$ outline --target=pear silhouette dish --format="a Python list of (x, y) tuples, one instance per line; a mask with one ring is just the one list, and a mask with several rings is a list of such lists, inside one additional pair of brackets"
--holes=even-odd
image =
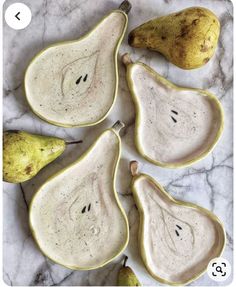
[(31, 203), (29, 216), (32, 233), (41, 251), (53, 261), (68, 268), (76, 270), (87, 270), (99, 268), (111, 261), (121, 253), (125, 248), (128, 242), (129, 236), (128, 221), (119, 201), (115, 188), (115, 181), (117, 168), (120, 156), (121, 146), (121, 142), (118, 132), (123, 127), (123, 123), (117, 122), (112, 128), (103, 132), (91, 147), (75, 162), (52, 177), (48, 179), (36, 193)]
[(201, 207), (191, 203), (176, 200), (169, 195), (160, 184), (154, 181), (154, 179), (145, 174), (138, 174), (137, 166), (137, 162), (133, 161), (131, 164), (131, 171), (133, 175), (132, 188), (134, 198), (140, 214), (139, 241), (141, 256), (145, 266), (149, 273), (158, 281), (170, 285), (184, 285), (188, 284), (202, 275), (207, 269), (208, 264), (213, 258), (221, 256), (225, 245), (225, 233), (223, 225), (215, 215), (209, 211)]
[(97, 124), (106, 118), (114, 103), (116, 97), (118, 85), (118, 76), (117, 57), (118, 51), (126, 30), (128, 18), (124, 11), (128, 12), (131, 7), (128, 1), (124, 1), (121, 5), (119, 10), (115, 10), (102, 19), (93, 30), (78, 40), (54, 44), (41, 52), (34, 58), (27, 69), (25, 76), (25, 90), (27, 100), (34, 113), (44, 120), (55, 125), (66, 127), (74, 127), (91, 126)]
[(214, 147), (222, 134), (224, 123), (223, 109), (218, 99), (212, 94), (204, 90), (180, 87), (175, 85), (161, 76), (148, 66), (140, 62), (134, 63), (130, 60), (129, 55), (125, 53), (123, 60), (127, 67), (127, 81), (136, 107), (135, 140), (137, 149), (142, 156), (149, 161), (159, 166), (173, 168), (181, 167), (190, 165), (206, 156)]
[(53, 161), (63, 153), (67, 145), (74, 144), (82, 142), (83, 141), (67, 142), (60, 138), (49, 136), (45, 136), (34, 134), (29, 133), (25, 131), (13, 130), (8, 130), (3, 133), (3, 180), (8, 182), (15, 183), (20, 183), (28, 180), (35, 176), (41, 169)]

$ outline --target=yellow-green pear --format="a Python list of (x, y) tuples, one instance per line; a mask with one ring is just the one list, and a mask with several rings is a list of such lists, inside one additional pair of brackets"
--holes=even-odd
[[(70, 144), (72, 143), (67, 143), (62, 139), (56, 137), (36, 135), (23, 131), (13, 130), (5, 131), (3, 135), (3, 180), (8, 182), (15, 183), (20, 183), (30, 179), (34, 176), (45, 166), (54, 160), (64, 152), (66, 144)], [(82, 141), (72, 142), (77, 143)]]
[(220, 23), (216, 15), (206, 8), (200, 7), (190, 7), (179, 12), (151, 20), (134, 29), (129, 35), (129, 43), (132, 47), (141, 48), (147, 48), (161, 53), (171, 62), (181, 68), (186, 69), (192, 69), (200, 67), (207, 63), (211, 58), (215, 52), (220, 32)]
[(118, 276), (118, 280), (117, 285), (120, 286), (141, 286), (141, 284), (133, 271), (130, 267), (126, 266), (126, 261), (127, 263), (128, 258), (129, 257), (125, 256), (124, 263), (119, 272)]

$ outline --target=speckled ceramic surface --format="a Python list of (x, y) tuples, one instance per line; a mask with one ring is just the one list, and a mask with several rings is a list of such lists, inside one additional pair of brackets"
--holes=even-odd
[(117, 54), (125, 32), (127, 27), (128, 17), (124, 12), (118, 9), (111, 12), (107, 15), (87, 34), (80, 39), (58, 43), (42, 51), (34, 57), (27, 69), (25, 76), (25, 91), (28, 102), (34, 112), (41, 118), (50, 123), (61, 126), (70, 127), (77, 127), (94, 125), (102, 121), (108, 114), (111, 109), (116, 98), (118, 83)]
[(75, 162), (47, 180), (39, 189), (31, 201), (29, 218), (31, 230), (40, 249), (48, 258), (61, 265), (73, 270), (89, 270), (96, 269), (107, 264), (123, 252), (128, 243), (129, 237), (128, 220), (120, 204), (114, 184), (121, 151), (121, 142), (118, 133), (115, 129), (111, 128), (103, 132), (87, 151), (78, 159)]
[[(132, 190), (137, 207), (140, 215), (139, 238), (139, 246), (142, 259), (149, 273), (158, 281), (170, 285), (186, 285), (195, 280), (205, 272), (210, 261), (216, 257), (220, 257), (223, 252), (225, 245), (225, 233), (223, 224), (215, 215), (208, 210), (188, 202), (175, 200), (161, 185), (148, 175), (140, 173), (138, 170), (133, 174), (132, 186)], [(131, 165), (137, 166), (137, 162), (132, 162)]]
[(190, 165), (200, 160), (211, 152), (219, 139), (222, 133), (224, 125), (224, 112), (221, 104), (214, 95), (209, 93), (208, 91), (177, 86), (161, 76), (148, 66), (140, 62), (135, 63), (131, 63), (127, 65), (127, 82), (135, 104), (136, 121), (135, 124), (135, 138), (136, 148), (143, 157), (156, 165), (168, 168), (177, 168)]
[[(3, 253), (4, 281), (10, 285), (65, 285), (69, 286), (82, 285), (115, 285), (117, 276), (123, 257), (121, 256), (103, 268), (90, 271), (72, 271), (51, 262), (39, 251), (31, 235), (28, 224), (28, 206), (35, 192), (47, 178), (71, 163), (88, 148), (101, 132), (120, 118), (127, 126), (121, 133), (123, 148), (116, 185), (120, 200), (128, 216), (130, 229), (130, 242), (124, 253), (129, 256), (128, 264), (132, 267), (143, 285), (160, 285), (147, 272), (140, 257), (137, 238), (138, 234), (139, 218), (130, 189), (131, 176), (129, 170), (129, 161), (135, 159), (140, 162), (140, 169), (160, 182), (175, 198), (192, 202), (213, 211), (225, 225), (227, 239), (226, 246), (223, 256), (232, 263), (233, 251), (233, 225), (232, 162), (233, 157), (232, 144), (232, 111), (233, 107), (232, 68), (232, 50), (233, 8), (231, 2), (227, 0), (131, 0), (133, 7), (129, 14), (128, 32), (150, 18), (167, 14), (187, 7), (199, 5), (211, 9), (219, 18), (222, 26), (219, 44), (215, 55), (207, 65), (199, 69), (188, 71), (182, 70), (169, 63), (161, 56), (154, 52), (130, 48), (127, 43), (127, 32), (119, 52), (119, 57), (126, 52), (130, 52), (133, 60), (145, 62), (162, 75), (178, 85), (206, 89), (215, 94), (222, 103), (225, 113), (225, 126), (223, 134), (214, 151), (203, 160), (187, 168), (174, 170), (160, 168), (142, 159), (136, 151), (134, 144), (134, 106), (125, 80), (125, 69), (120, 61), (119, 86), (117, 100), (108, 118), (96, 127), (78, 129), (74, 128), (60, 128), (46, 123), (33, 114), (25, 99), (23, 84), (25, 70), (34, 55), (49, 45), (62, 40), (71, 40), (79, 37), (88, 31), (108, 12), (118, 7), (121, 1), (113, 0), (95, 1), (91, 6), (91, 1), (77, 0), (21, 0), (31, 8), (33, 17), (31, 24), (23, 31), (14, 31), (4, 22), (3, 26), (4, 38), (4, 65), (3, 98), (4, 129), (22, 129), (32, 132), (63, 137), (68, 140), (77, 139), (84, 139), (83, 144), (69, 148), (64, 155), (39, 173), (35, 178), (24, 184), (22, 191), (19, 185), (4, 183), (3, 202)], [(206, 274), (190, 285), (206, 286), (225, 285), (232, 281), (232, 276), (225, 282), (220, 283), (214, 282)], [(16, 1), (6, 0), (4, 9)]]

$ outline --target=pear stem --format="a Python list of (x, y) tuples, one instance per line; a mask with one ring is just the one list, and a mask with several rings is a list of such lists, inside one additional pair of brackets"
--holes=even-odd
[(65, 142), (66, 145), (71, 145), (80, 143), (84, 142), (82, 140), (78, 140), (78, 141), (69, 142)]
[(131, 3), (127, 0), (124, 1), (120, 4), (119, 9), (126, 13), (127, 15), (129, 13), (132, 7)]
[(126, 267), (126, 263), (128, 259), (128, 256), (125, 255), (123, 266), (124, 267)]
[(131, 161), (130, 163), (130, 167), (131, 175), (134, 176), (138, 175), (138, 162), (136, 161)]
[(112, 127), (112, 129), (116, 131), (118, 133), (119, 133), (121, 129), (125, 127), (124, 123), (120, 121), (117, 121)]
[(129, 53), (124, 53), (126, 54), (122, 55), (122, 60), (123, 64), (127, 67), (129, 65), (133, 63), (133, 62), (130, 57)]

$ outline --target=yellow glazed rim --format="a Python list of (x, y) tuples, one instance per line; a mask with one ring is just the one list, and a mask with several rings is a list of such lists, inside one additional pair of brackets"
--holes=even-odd
[[(102, 18), (93, 28), (93, 29), (77, 40), (65, 41), (55, 43), (42, 50), (37, 54), (36, 54), (30, 62), (26, 70), (24, 80), (24, 84), (25, 96), (28, 103), (31, 109), (38, 117), (47, 122), (54, 125), (64, 127), (84, 127), (93, 126), (98, 124), (104, 120), (108, 115), (113, 107), (117, 96), (119, 80), (118, 73), (119, 73), (118, 69), (118, 65), (117, 61), (118, 51), (125, 34), (127, 27), (128, 21), (128, 17), (126, 13), (121, 10), (117, 9), (118, 10), (114, 10)], [(42, 54), (49, 49), (67, 44), (71, 44), (75, 42), (79, 42), (83, 40), (87, 37), (90, 36), (97, 27), (108, 17), (113, 13), (119, 13), (123, 14), (125, 18), (125, 22), (121, 36), (115, 47), (114, 55), (115, 71), (115, 87), (113, 97), (113, 101), (110, 107), (103, 117), (97, 121), (92, 123), (77, 124), (71, 125), (73, 124), (63, 124), (53, 121), (49, 120), (40, 114), (34, 109), (29, 100), (27, 94), (27, 86), (26, 81), (28, 73), (28, 71), (30, 67), (37, 58)]]
[[(156, 165), (161, 167), (172, 168), (178, 168), (190, 166), (194, 163), (199, 161), (208, 155), (214, 148), (221, 136), (224, 128), (224, 113), (223, 108), (220, 102), (216, 96), (207, 91), (201, 89), (187, 88), (180, 87), (172, 83), (160, 75), (151, 68), (145, 64), (140, 62), (135, 63), (127, 64), (127, 73), (126, 75), (128, 84), (132, 97), (133, 101), (135, 105), (136, 114), (135, 125), (135, 144), (140, 154), (148, 161)], [(134, 85), (132, 79), (132, 70), (136, 65), (140, 65), (150, 73), (157, 79), (162, 81), (167, 87), (173, 88), (179, 91), (189, 90), (192, 91), (197, 91), (201, 93), (205, 96), (210, 98), (214, 103), (219, 112), (220, 116), (220, 125), (219, 129), (216, 134), (214, 142), (203, 152), (197, 156), (193, 157), (193, 159), (176, 163), (166, 163), (159, 161), (153, 159), (146, 155), (142, 147), (138, 136), (139, 132), (138, 130), (140, 125), (141, 120), (140, 115), (140, 105), (135, 94)]]
[[(168, 197), (168, 199), (178, 205), (182, 206), (186, 206), (190, 208), (199, 210), (204, 213), (215, 222), (218, 223), (222, 231), (223, 236), (222, 241), (222, 246), (218, 255), (220, 257), (224, 250), (226, 242), (226, 235), (225, 230), (223, 224), (215, 214), (208, 210), (202, 207), (192, 203), (174, 199), (162, 186), (151, 177), (147, 174), (139, 173), (141, 174), (134, 175), (132, 180), (131, 187), (134, 198), (137, 205), (140, 217), (140, 223), (144, 222), (144, 218), (145, 216), (142, 208), (141, 203), (136, 193), (136, 190), (134, 186), (136, 180), (140, 179), (142, 177), (146, 178), (154, 184), (164, 195)], [(144, 235), (143, 224), (139, 224), (139, 243), (140, 253), (144, 264), (146, 268), (152, 277), (158, 281), (164, 284), (175, 286), (187, 285), (188, 284), (202, 276), (207, 270), (207, 267), (201, 272), (197, 274), (189, 280), (184, 282), (172, 282), (164, 279), (155, 275), (150, 269), (147, 264), (146, 255), (144, 251)]]
[[(97, 139), (88, 149), (85, 153), (82, 154), (80, 158), (73, 163), (66, 167), (61, 170), (52, 176), (37, 190), (32, 199), (29, 208), (29, 224), (31, 232), (36, 243), (40, 251), (52, 261), (57, 264), (61, 265), (67, 268), (74, 270), (93, 270), (104, 266), (115, 259), (117, 257), (125, 250), (129, 241), (129, 226), (127, 217), (125, 212), (121, 204), (116, 191), (115, 182), (116, 177), (121, 154), (121, 140), (119, 134), (112, 128), (105, 130)], [(115, 256), (99, 265), (100, 266), (94, 266), (90, 268), (85, 268), (78, 266), (69, 266), (65, 265), (62, 263), (58, 262), (52, 258), (41, 248), (37, 238), (36, 232), (34, 229), (31, 218), (33, 213), (32, 206), (36, 196), (47, 183), (52, 180), (56, 177), (61, 174), (66, 170), (72, 167), (79, 162), (84, 159), (87, 155), (94, 147), (102, 136), (109, 131), (113, 132), (116, 136), (118, 140), (118, 144), (119, 148), (117, 157), (117, 161), (115, 167), (114, 173), (112, 177), (113, 183), (113, 189), (116, 201), (119, 208), (124, 218), (126, 226), (127, 237), (125, 242), (122, 248), (121, 249)]]

